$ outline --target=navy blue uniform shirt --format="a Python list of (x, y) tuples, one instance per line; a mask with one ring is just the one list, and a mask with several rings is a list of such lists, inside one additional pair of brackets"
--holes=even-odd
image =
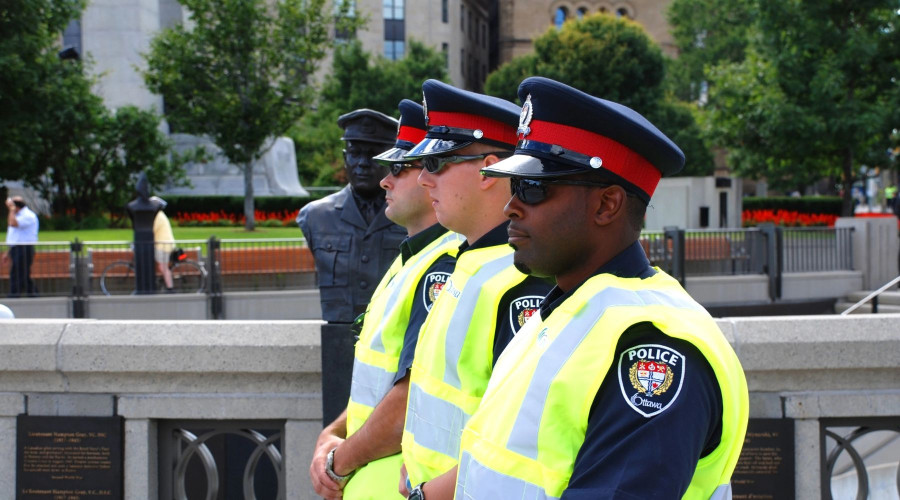
[[(721, 438), (722, 398), (713, 371), (698, 349), (688, 342), (668, 337), (649, 322), (635, 324), (625, 331), (618, 342), (613, 363), (598, 391), (591, 409), (585, 439), (578, 453), (568, 487), (561, 497), (566, 500), (609, 499), (680, 499), (690, 483), (698, 460), (715, 449)], [(625, 376), (623, 381), (618, 374), (620, 356), (635, 346), (658, 346), (680, 353), (683, 357), (682, 368), (685, 374), (678, 387), (670, 387), (671, 391), (678, 390), (677, 396), (668, 395), (669, 405), (657, 414), (647, 417), (629, 404), (620, 385), (630, 383)], [(635, 243), (596, 271), (594, 275), (606, 273), (625, 278), (637, 277), (646, 278), (655, 274), (639, 243)], [(573, 293), (554, 288), (541, 305), (541, 316), (546, 319), (554, 309)]]
[[(407, 375), (412, 363), (420, 329), (437, 296), (434, 292), (434, 284), (444, 284), (452, 272), (455, 266), (456, 258), (445, 253), (435, 261), (425, 272), (416, 287), (407, 327), (404, 336), (404, 342), (401, 351), (397, 373), (394, 379), (395, 384)], [(401, 259), (404, 264), (411, 257), (419, 252), (432, 242), (446, 233), (447, 229), (436, 223), (427, 229), (403, 241), (400, 246)]]

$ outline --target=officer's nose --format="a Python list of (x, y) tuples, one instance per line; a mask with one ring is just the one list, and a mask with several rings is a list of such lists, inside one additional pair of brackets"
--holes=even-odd
[(520, 201), (516, 195), (512, 195), (510, 199), (505, 206), (503, 210), (505, 216), (510, 219), (516, 219), (520, 218), (523, 214), (523, 208), (521, 200)]
[(425, 188), (431, 188), (435, 187), (435, 180), (436, 176), (428, 171), (426, 168), (422, 168), (418, 177), (417, 181), (419, 185)]
[(389, 173), (381, 179), (379, 183), (380, 187), (385, 190), (389, 190), (393, 188), (392, 178), (393, 178), (392, 174)]

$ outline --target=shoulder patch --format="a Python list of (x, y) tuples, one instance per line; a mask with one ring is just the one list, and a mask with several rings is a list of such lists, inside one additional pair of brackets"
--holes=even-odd
[(522, 296), (510, 302), (509, 316), (510, 327), (515, 335), (519, 330), (532, 316), (538, 312), (543, 296), (532, 295), (530, 296)]
[(446, 272), (432, 272), (424, 276), (424, 284), (422, 298), (423, 304), (428, 312), (431, 308), (450, 276), (450, 273)]
[(673, 349), (659, 344), (644, 344), (629, 348), (620, 354), (617, 371), (620, 390), (627, 404), (638, 413), (647, 418), (660, 414), (672, 405), (680, 393), (686, 368), (684, 356)]

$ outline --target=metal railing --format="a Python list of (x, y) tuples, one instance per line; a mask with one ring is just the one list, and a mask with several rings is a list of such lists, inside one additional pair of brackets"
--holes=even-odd
[[(785, 272), (817, 272), (837, 270), (852, 270), (852, 228), (778, 228), (770, 225), (758, 228), (727, 230), (687, 230), (671, 227), (662, 232), (643, 232), (640, 241), (651, 263), (670, 273), (683, 283), (691, 276), (768, 275), (770, 282), (770, 294), (773, 299), (780, 297), (781, 274)], [(184, 262), (172, 268), (175, 293), (204, 293), (210, 297), (212, 317), (220, 317), (216, 312), (223, 292), (285, 290), (315, 287), (315, 267), (312, 254), (302, 238), (264, 239), (218, 239), (214, 237), (207, 240), (184, 240), (160, 243), (157, 249), (181, 248)], [(33, 243), (34, 257), (30, 275), (34, 285), (30, 294), (20, 277), (11, 276), (9, 263), (0, 268), (0, 296), (72, 296), (76, 318), (80, 305), (92, 296), (135, 293), (134, 260), (133, 241), (81, 241)], [(143, 282), (142, 293), (162, 293), (166, 287), (155, 268), (153, 283)], [(3, 254), (10, 250), (6, 244), (0, 244)]]
[(869, 498), (895, 498), (900, 490), (900, 476), (896, 473), (899, 462), (896, 452), (900, 444), (900, 417), (886, 417), (884, 418), (824, 419), (820, 420), (821, 432), (821, 479), (822, 498), (826, 500), (848, 498), (864, 499)]

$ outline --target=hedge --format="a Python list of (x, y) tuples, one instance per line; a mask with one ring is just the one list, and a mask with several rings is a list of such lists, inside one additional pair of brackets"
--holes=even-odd
[(814, 214), (841, 215), (841, 198), (837, 196), (810, 196), (808, 197), (744, 197), (742, 200), (743, 206), (743, 210), (767, 210), (776, 211), (781, 210), (806, 214)]
[[(167, 214), (171, 216), (178, 213), (197, 213), (220, 212), (238, 216), (242, 216), (244, 212), (244, 196), (182, 196), (168, 195), (163, 198), (168, 204), (165, 210)], [(254, 210), (268, 212), (297, 211), (308, 203), (326, 196), (331, 193), (324, 193), (306, 197), (284, 196), (259, 197), (254, 200)]]

